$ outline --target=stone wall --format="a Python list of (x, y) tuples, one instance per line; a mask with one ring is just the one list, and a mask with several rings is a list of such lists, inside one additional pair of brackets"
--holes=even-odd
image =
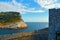
[(49, 9), (49, 36), (48, 40), (56, 40), (56, 33), (59, 32), (60, 32), (60, 9)]

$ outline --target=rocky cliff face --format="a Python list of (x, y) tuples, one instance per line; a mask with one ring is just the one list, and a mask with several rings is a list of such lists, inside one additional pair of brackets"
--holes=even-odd
[(0, 12), (0, 28), (12, 28), (16, 29), (19, 28), (26, 28), (27, 26), (27, 24), (25, 24), (21, 17), (20, 13), (16, 12)]

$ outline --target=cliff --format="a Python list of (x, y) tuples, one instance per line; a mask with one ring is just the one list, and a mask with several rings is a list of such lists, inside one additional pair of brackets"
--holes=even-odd
[(26, 25), (21, 17), (20, 13), (16, 12), (0, 12), (0, 28), (15, 28), (13, 29), (22, 28), (26, 28), (27, 27), (27, 23)]

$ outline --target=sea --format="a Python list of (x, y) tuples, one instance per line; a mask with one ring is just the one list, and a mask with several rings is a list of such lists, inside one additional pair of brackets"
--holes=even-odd
[(0, 34), (8, 34), (19, 33), (24, 32), (28, 32), (36, 30), (40, 30), (46, 28), (48, 28), (48, 22), (25, 22), (28, 26), (28, 28), (23, 29), (11, 30), (4, 29), (0, 29)]

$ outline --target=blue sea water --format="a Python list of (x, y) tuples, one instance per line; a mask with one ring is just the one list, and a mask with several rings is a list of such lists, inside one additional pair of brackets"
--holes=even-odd
[(49, 27), (48, 26), (48, 23), (46, 22), (26, 22), (26, 23), (28, 26), (28, 28), (20, 30), (10, 30), (4, 29), (0, 29), (0, 34), (9, 34), (22, 32), (27, 32), (35, 30), (39, 30), (45, 28)]

